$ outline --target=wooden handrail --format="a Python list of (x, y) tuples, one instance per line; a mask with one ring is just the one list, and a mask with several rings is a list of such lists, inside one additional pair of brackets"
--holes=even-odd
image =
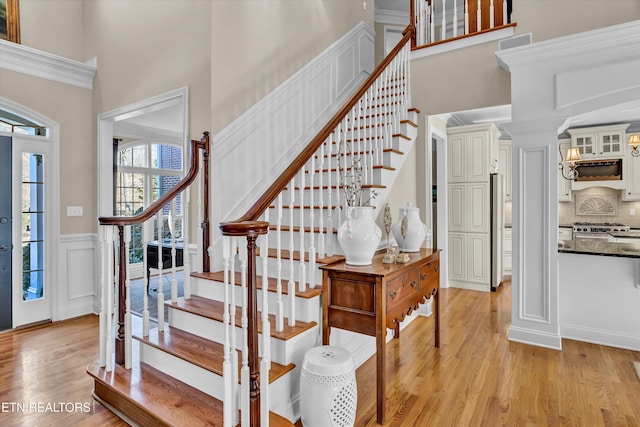
[(415, 27), (413, 21), (403, 30), (403, 37), (392, 50), (375, 69), (355, 93), (311, 141), (247, 212), (240, 218), (236, 222), (256, 221), (266, 210), (279, 193), (281, 193), (288, 184), (303, 166), (314, 154), (331, 133), (364, 95), (409, 40), (412, 39), (415, 33)]
[[(201, 140), (191, 140), (191, 159), (190, 168), (187, 174), (170, 190), (161, 197), (138, 214), (133, 216), (126, 216), (98, 217), (99, 225), (113, 225), (122, 226), (139, 224), (149, 219), (192, 183), (198, 174), (199, 166), (199, 149), (204, 150), (204, 156), (208, 157), (209, 147), (209, 132), (204, 132)], [(205, 217), (208, 218), (208, 212), (205, 211)], [(207, 198), (208, 194), (205, 192), (204, 197)]]

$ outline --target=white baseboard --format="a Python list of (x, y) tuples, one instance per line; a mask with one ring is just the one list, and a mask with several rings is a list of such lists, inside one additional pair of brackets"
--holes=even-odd
[(592, 329), (573, 325), (561, 324), (560, 329), (562, 338), (570, 339), (574, 340), (587, 342), (595, 344), (620, 348), (637, 351), (640, 351), (640, 336), (635, 336), (622, 334), (610, 331)]
[(509, 329), (508, 340), (546, 348), (557, 350), (562, 350), (562, 345), (561, 336), (556, 334), (551, 334), (539, 331), (516, 327), (512, 325)]

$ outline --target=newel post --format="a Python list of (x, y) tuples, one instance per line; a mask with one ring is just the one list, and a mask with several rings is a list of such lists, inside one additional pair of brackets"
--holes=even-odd
[(124, 239), (124, 226), (118, 224), (119, 240), (119, 259), (118, 282), (118, 309), (117, 328), (115, 342), (115, 362), (120, 365), (125, 365), (125, 321), (126, 291), (125, 287), (126, 275), (126, 258), (127, 254)]
[(203, 237), (203, 272), (210, 272), (210, 259), (208, 251), (210, 244), (209, 204), (209, 150), (210, 146), (209, 139), (209, 133), (205, 131), (200, 146), (203, 151), (203, 219), (201, 225)]
[(259, 363), (258, 340), (258, 320), (256, 274), (256, 261), (257, 249), (256, 240), (261, 235), (267, 234), (269, 222), (261, 221), (241, 221), (237, 222), (229, 222), (221, 223), (219, 226), (223, 236), (245, 236), (247, 240), (247, 281), (248, 293), (247, 297), (248, 327), (247, 334), (248, 340), (249, 386), (250, 392), (249, 413), (250, 421), (249, 425), (256, 427), (260, 427), (260, 386)]

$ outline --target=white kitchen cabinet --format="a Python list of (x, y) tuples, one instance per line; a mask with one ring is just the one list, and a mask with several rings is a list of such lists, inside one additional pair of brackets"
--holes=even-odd
[(497, 170), (498, 162), (498, 139), (500, 134), (495, 125), (491, 124), (462, 126), (448, 129), (447, 145), (448, 149), (447, 155), (448, 163), (448, 182), (481, 182), (488, 181), (488, 174)]
[(504, 252), (503, 261), (503, 266), (504, 274), (512, 274), (512, 228), (504, 228), (503, 241), (503, 248)]
[(559, 227), (558, 230), (558, 239), (559, 241), (572, 240), (573, 236), (573, 231), (572, 227)]
[(489, 184), (485, 183), (460, 183), (460, 184), (448, 184), (448, 216), (449, 230), (459, 232), (468, 232), (489, 233), (490, 201)]
[(571, 137), (571, 145), (578, 148), (581, 156), (585, 160), (597, 158), (618, 158), (623, 157), (626, 143), (625, 138), (625, 131), (629, 125), (628, 123), (615, 125), (581, 128), (567, 129)]
[(626, 163), (623, 163), (623, 171), (625, 183), (625, 189), (622, 190), (622, 195), (621, 199), (625, 201), (640, 201), (640, 157), (634, 157), (629, 153), (627, 153)]
[(511, 195), (512, 191), (512, 141), (502, 140), (499, 141), (498, 154), (498, 173), (504, 176), (505, 194), (505, 201), (511, 201), (512, 199)]
[[(571, 185), (572, 181), (565, 179), (562, 174), (559, 168), (558, 171), (558, 200), (561, 202), (571, 202)], [(561, 139), (558, 141), (563, 160), (566, 156), (567, 150), (571, 145), (571, 140), (567, 139)], [(568, 167), (565, 167), (565, 173), (568, 173)]]
[(489, 238), (488, 234), (474, 233), (458, 233), (450, 232), (448, 237), (449, 265), (449, 279), (452, 286), (478, 290), (489, 290), (490, 261), (489, 257), (490, 255)]

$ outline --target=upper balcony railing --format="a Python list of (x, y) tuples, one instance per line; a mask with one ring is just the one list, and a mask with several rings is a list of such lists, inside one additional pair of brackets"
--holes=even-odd
[(512, 26), (510, 17), (512, 0), (411, 0), (411, 17), (416, 29), (416, 34), (412, 48), (419, 49), (442, 43), (459, 39), (507, 27)]

